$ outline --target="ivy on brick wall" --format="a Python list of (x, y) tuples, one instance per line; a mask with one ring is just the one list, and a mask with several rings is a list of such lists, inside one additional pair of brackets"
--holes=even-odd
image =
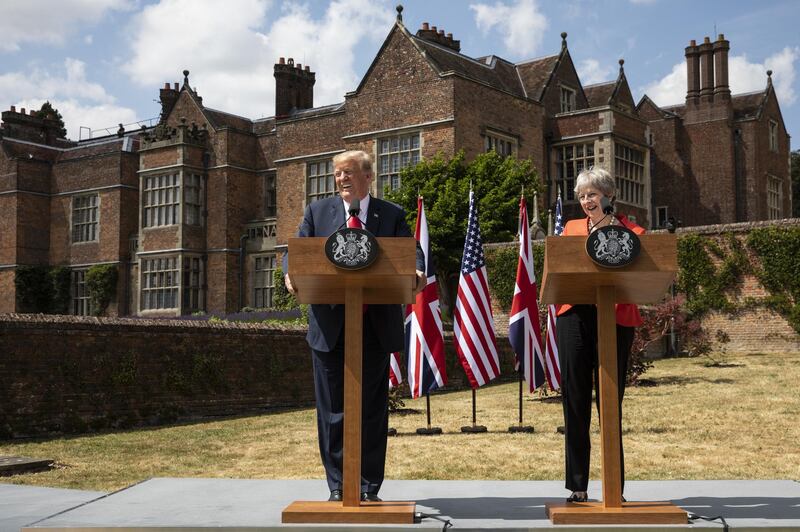
[(102, 315), (116, 294), (118, 275), (118, 269), (116, 265), (110, 265), (96, 265), (89, 268), (85, 277), (86, 287), (91, 303), (91, 307), (95, 315)]
[(71, 298), (70, 289), (71, 277), (71, 273), (69, 268), (62, 266), (58, 266), (51, 269), (49, 273), (53, 288), (50, 309), (51, 313), (56, 314), (68, 314)]
[[(742, 275), (751, 271), (751, 265), (740, 241), (732, 234), (725, 235), (726, 249), (713, 239), (695, 234), (682, 235), (678, 240), (678, 263), (679, 269), (677, 281), (678, 290), (686, 295), (686, 306), (690, 316), (697, 317), (711, 310), (726, 312), (733, 312), (737, 305), (727, 296), (742, 281)], [(713, 260), (712, 255), (718, 260)]]
[(759, 259), (759, 264), (754, 267), (754, 273), (764, 287), (769, 291), (770, 295), (764, 300), (764, 304), (786, 318), (795, 331), (800, 332), (800, 228), (796, 227), (788, 228), (771, 228), (756, 228), (747, 236), (747, 245)]

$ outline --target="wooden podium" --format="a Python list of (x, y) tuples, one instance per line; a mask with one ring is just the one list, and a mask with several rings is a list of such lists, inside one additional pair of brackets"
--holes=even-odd
[(687, 513), (669, 502), (622, 502), (620, 430), (617, 365), (615, 303), (654, 303), (660, 301), (667, 291), (677, 271), (677, 240), (674, 234), (639, 235), (642, 252), (634, 262), (621, 268), (605, 268), (593, 263), (585, 249), (587, 236), (547, 237), (541, 295), (541, 302), (549, 304), (593, 304), (597, 305), (601, 444), (602, 472), (602, 502), (570, 503), (546, 503), (546, 513), (554, 524), (687, 524)]
[(288, 244), (289, 252), (288, 273), (296, 292), (297, 301), (304, 304), (345, 304), (344, 421), (343, 466), (342, 502), (316, 501), (295, 501), (282, 511), (282, 523), (360, 523), (367, 524), (414, 523), (415, 502), (360, 502), (361, 492), (362, 344), (363, 304), (413, 304), (416, 279), (416, 243), (414, 238), (377, 238), (379, 250), (375, 263), (361, 270), (344, 270), (336, 267), (327, 259), (324, 248), (327, 238), (290, 238)]

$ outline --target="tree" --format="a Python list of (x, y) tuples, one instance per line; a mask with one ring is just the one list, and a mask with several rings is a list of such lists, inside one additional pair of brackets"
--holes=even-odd
[(792, 199), (792, 217), (800, 217), (800, 149), (791, 152), (791, 165)]
[(401, 174), (401, 188), (393, 192), (386, 192), (386, 198), (404, 207), (408, 214), (408, 225), (413, 228), (416, 220), (417, 193), (424, 197), (433, 257), (437, 270), (437, 276), (442, 286), (442, 306), (451, 314), (453, 297), (456, 291), (467, 223), (470, 183), (477, 199), (483, 243), (511, 241), (517, 231), (520, 192), (524, 189), (527, 197), (532, 197), (534, 191), (540, 191), (541, 187), (537, 171), (530, 160), (518, 160), (512, 157), (502, 157), (493, 151), (479, 155), (467, 165), (462, 151), (447, 161), (440, 155), (403, 170)]
[(48, 100), (41, 106), (40, 110), (35, 113), (35, 117), (43, 119), (50, 118), (56, 120), (59, 126), (58, 135), (63, 138), (66, 137), (67, 133), (63, 119), (63, 118), (59, 111), (55, 108), (52, 105)]

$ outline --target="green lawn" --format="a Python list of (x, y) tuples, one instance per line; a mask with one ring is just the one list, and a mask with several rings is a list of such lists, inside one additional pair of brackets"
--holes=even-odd
[[(800, 398), (796, 387), (800, 379), (800, 355), (752, 355), (727, 357), (725, 366), (709, 367), (706, 359), (658, 359), (645, 377), (652, 385), (628, 389), (624, 403), (624, 434), (627, 479), (800, 479)], [(33, 441), (0, 441), (0, 454), (56, 459), (58, 468), (47, 472), (1, 478), (2, 482), (111, 491), (151, 477), (324, 478), (317, 451), (313, 408), (202, 423)], [(461, 434), (460, 427), (471, 423), (471, 395), (469, 391), (436, 394), (432, 398), (433, 424), (444, 428), (441, 436), (425, 437), (414, 435), (415, 428), (425, 426), (425, 402), (406, 400), (407, 411), (392, 415), (390, 423), (399, 430), (399, 437), (390, 438), (386, 477), (404, 479), (563, 479), (563, 438), (555, 430), (562, 422), (561, 403), (536, 396), (525, 399), (525, 422), (535, 426), (535, 434), (508, 434), (507, 429), (517, 418), (517, 383), (507, 383), (478, 390), (478, 423), (490, 428), (487, 434)], [(599, 436), (595, 415), (592, 478), (599, 478)]]

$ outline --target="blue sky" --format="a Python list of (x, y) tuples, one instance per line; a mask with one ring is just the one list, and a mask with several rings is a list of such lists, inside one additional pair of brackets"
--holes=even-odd
[[(255, 119), (274, 114), (273, 65), (279, 56), (291, 57), (316, 72), (315, 105), (341, 102), (345, 93), (356, 87), (394, 22), (396, 0), (310, 0), (306, 2), (271, 0), (3, 0), (0, 11), (0, 108), (37, 108), (48, 98), (64, 115), (70, 138), (86, 137), (90, 128), (97, 137), (102, 130), (158, 116), (158, 89), (166, 83), (182, 81), (182, 69), (190, 69), (190, 84), (197, 89), (207, 106)], [(567, 31), (569, 48), (584, 85), (616, 78), (619, 58), (625, 58), (625, 70), (636, 100), (646, 93), (661, 106), (683, 102), (685, 94), (684, 47), (692, 40), (723, 33), (730, 42), (730, 84), (734, 94), (762, 90), (766, 84), (766, 69), (772, 69), (782, 111), (795, 150), (800, 144), (800, 40), (797, 22), (800, 18), (800, 3), (796, 0), (753, 1), (735, 0), (404, 0), (403, 20), (413, 33), (424, 21), (450, 32), (461, 41), (462, 53), (473, 57), (494, 54), (515, 62), (559, 52), (561, 31)]]

